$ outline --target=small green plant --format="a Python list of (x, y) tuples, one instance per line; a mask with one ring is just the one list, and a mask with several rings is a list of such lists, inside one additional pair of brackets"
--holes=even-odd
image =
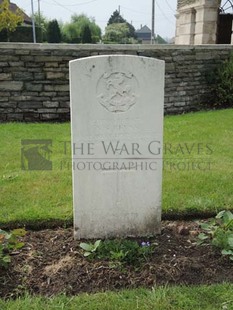
[(233, 54), (232, 54), (229, 60), (225, 61), (221, 66), (211, 72), (210, 71), (207, 75), (207, 81), (212, 85), (212, 91), (213, 96), (211, 98), (211, 104), (215, 107), (232, 107), (233, 105)]
[(198, 234), (198, 240), (197, 244), (202, 244), (205, 242), (211, 242), (212, 245), (216, 247), (221, 249), (222, 256), (223, 255), (227, 255), (233, 262), (233, 216), (232, 212), (223, 210), (225, 211), (223, 211), (219, 212), (215, 218), (205, 223), (200, 224), (201, 228), (206, 232)]
[(25, 229), (17, 229), (10, 231), (12, 232), (7, 232), (3, 230), (0, 229), (0, 266), (7, 268), (10, 262), (11, 262), (11, 258), (10, 255), (12, 251), (22, 248), (24, 246), (24, 242), (20, 242), (19, 237), (23, 237), (26, 233)]
[(115, 239), (113, 240), (105, 240), (100, 243), (100, 240), (96, 241), (97, 243), (93, 244), (81, 243), (80, 246), (84, 251), (84, 256), (90, 256), (90, 258), (105, 259), (125, 264), (134, 265), (140, 264), (140, 262), (144, 261), (154, 253), (156, 243), (144, 242), (139, 243), (135, 240), (121, 239)]
[(100, 245), (101, 241), (102, 240), (97, 240), (94, 244), (90, 243), (81, 243), (80, 246), (84, 251), (84, 256), (87, 257), (91, 255), (94, 256), (94, 255)]

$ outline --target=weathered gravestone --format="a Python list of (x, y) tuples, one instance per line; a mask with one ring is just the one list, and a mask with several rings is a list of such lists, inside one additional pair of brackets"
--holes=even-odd
[(74, 222), (75, 238), (96, 238), (152, 235), (160, 232), (161, 212), (162, 155), (163, 121), (164, 89), (164, 61), (143, 57), (120, 55), (110, 55), (108, 56), (98, 56), (75, 60), (70, 62), (71, 105), (73, 177)]

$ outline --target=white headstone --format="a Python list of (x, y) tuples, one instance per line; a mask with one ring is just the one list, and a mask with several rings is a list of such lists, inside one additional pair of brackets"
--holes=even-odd
[(160, 232), (161, 213), (162, 171), (163, 119), (164, 93), (164, 62), (156, 59), (144, 57), (120, 55), (91, 57), (70, 61), (71, 107), (71, 118), (73, 154), (73, 187), (74, 221), (75, 238), (99, 238), (152, 235)]

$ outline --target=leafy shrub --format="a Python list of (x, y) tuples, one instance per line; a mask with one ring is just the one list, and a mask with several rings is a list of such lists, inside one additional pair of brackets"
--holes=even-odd
[(62, 37), (60, 28), (58, 23), (56, 19), (49, 21), (47, 28), (47, 39), (49, 43), (60, 43)]
[(233, 107), (233, 54), (232, 54), (229, 60), (225, 61), (222, 65), (212, 72), (209, 73), (207, 77), (207, 81), (214, 86), (211, 87), (212, 93), (211, 100), (210, 105), (211, 105), (217, 108)]
[(5, 231), (0, 229), (0, 266), (7, 268), (10, 262), (11, 262), (10, 253), (15, 250), (22, 248), (24, 245), (24, 243), (19, 241), (19, 237), (25, 236), (26, 232), (24, 229), (17, 229), (13, 230), (9, 233)]
[(212, 245), (220, 249), (221, 249), (222, 256), (223, 255), (227, 255), (232, 261), (233, 259), (233, 215), (230, 211), (226, 211), (224, 210), (217, 214), (217, 216), (213, 219), (206, 223), (200, 224), (201, 228), (206, 232), (204, 233), (200, 233), (198, 236), (198, 244), (202, 244), (205, 242), (211, 242)]
[[(18, 26), (14, 32), (10, 33), (9, 34), (9, 41), (12, 42), (33, 42), (33, 36), (32, 27), (30, 26)], [(3, 31), (0, 31), (0, 42), (7, 42), (8, 38), (7, 37), (7, 33), (5, 30), (1, 30)], [(37, 42), (42, 42), (42, 38), (41, 31), (39, 27), (37, 27), (35, 28), (36, 32), (36, 36)]]
[(121, 239), (117, 239), (115, 240), (105, 240), (103, 241), (97, 240), (94, 244), (90, 243), (81, 243), (80, 246), (84, 251), (84, 256), (88, 256), (91, 258), (103, 259), (107, 259), (111, 261), (116, 261), (124, 264), (135, 265), (139, 264), (143, 261), (147, 260), (154, 252), (156, 243), (144, 242), (139, 243), (135, 240)]

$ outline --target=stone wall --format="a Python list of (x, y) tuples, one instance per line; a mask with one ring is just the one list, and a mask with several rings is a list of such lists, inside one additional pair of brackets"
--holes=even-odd
[(16, 44), (2, 43), (0, 46), (0, 121), (64, 121), (69, 120), (70, 116), (69, 91), (69, 69), (68, 64), (70, 60), (90, 56), (113, 54), (125, 54), (152, 57), (165, 60), (166, 64), (165, 99), (165, 113), (170, 114), (199, 110), (203, 107), (202, 105), (210, 95), (210, 87), (206, 80), (206, 74), (227, 59), (233, 51), (233, 46), (228, 45), (192, 46), (158, 45), (97, 45), (35, 44)]

